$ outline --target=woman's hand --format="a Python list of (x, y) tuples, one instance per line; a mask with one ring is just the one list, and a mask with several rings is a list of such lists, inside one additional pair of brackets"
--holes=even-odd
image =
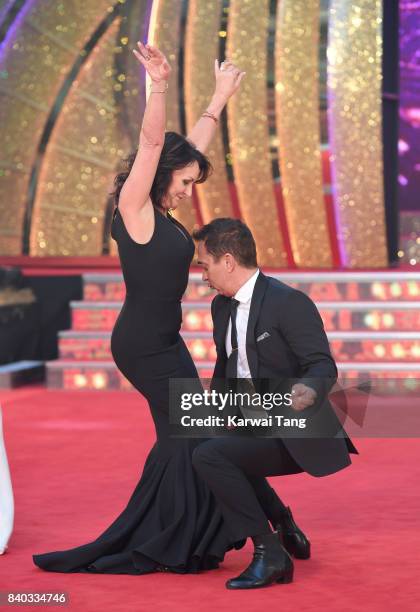
[(167, 80), (169, 77), (171, 72), (171, 68), (164, 54), (158, 49), (148, 44), (145, 45), (139, 41), (138, 44), (139, 51), (133, 49), (134, 54), (138, 60), (144, 67), (153, 82), (159, 82), (163, 80)]
[(215, 95), (217, 96), (224, 97), (227, 101), (238, 89), (241, 81), (246, 73), (237, 68), (231, 61), (227, 59), (220, 64), (220, 67), (217, 58), (215, 61), (215, 77), (216, 81), (215, 90)]

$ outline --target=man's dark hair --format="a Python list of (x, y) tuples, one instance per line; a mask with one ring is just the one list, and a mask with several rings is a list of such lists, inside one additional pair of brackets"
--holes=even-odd
[(218, 218), (205, 225), (201, 228), (193, 232), (193, 236), (196, 241), (203, 241), (208, 252), (217, 262), (224, 254), (229, 253), (233, 255), (238, 263), (244, 267), (251, 268), (257, 267), (257, 259), (255, 242), (251, 232), (247, 226), (240, 220), (229, 218)]

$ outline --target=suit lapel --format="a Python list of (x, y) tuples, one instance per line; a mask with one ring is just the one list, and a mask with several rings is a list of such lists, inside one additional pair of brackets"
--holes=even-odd
[(220, 355), (226, 357), (225, 343), (227, 330), (230, 314), (230, 299), (224, 297), (223, 303), (221, 303), (216, 314), (216, 318), (214, 326), (214, 335), (216, 347), (219, 349), (218, 351)]
[(258, 377), (258, 355), (255, 337), (255, 329), (260, 313), (262, 303), (268, 283), (268, 279), (264, 274), (260, 272), (255, 284), (250, 307), (246, 338), (246, 347), (247, 357), (251, 375), (255, 381)]

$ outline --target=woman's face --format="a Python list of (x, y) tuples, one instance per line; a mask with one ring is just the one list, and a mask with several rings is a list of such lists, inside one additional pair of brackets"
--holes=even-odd
[(173, 171), (172, 179), (162, 205), (165, 210), (172, 209), (176, 209), (181, 200), (191, 197), (193, 183), (198, 179), (200, 171), (198, 162), (194, 161), (193, 163), (181, 169)]

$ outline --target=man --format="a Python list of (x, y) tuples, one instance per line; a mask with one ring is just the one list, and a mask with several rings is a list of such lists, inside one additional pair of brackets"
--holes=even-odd
[[(193, 234), (198, 243), (198, 262), (203, 268), (203, 279), (219, 293), (211, 304), (217, 359), (213, 379), (233, 378), (248, 379), (253, 388), (259, 388), (262, 380), (293, 380), (291, 389), (292, 411), (295, 415), (306, 415), (316, 426), (316, 433), (306, 437), (257, 437), (252, 429), (248, 437), (233, 435), (211, 439), (198, 446), (193, 455), (194, 466), (213, 492), (219, 503), (234, 540), (251, 537), (254, 544), (254, 559), (241, 575), (226, 582), (228, 589), (245, 589), (261, 587), (277, 582), (290, 582), (293, 577), (293, 563), (279, 536), (269, 525), (265, 502), (271, 496), (263, 489), (268, 486), (264, 477), (304, 472), (319, 477), (333, 473), (351, 464), (349, 452), (358, 453), (343, 431), (336, 416), (325, 397), (336, 380), (337, 371), (319, 313), (311, 300), (304, 294), (260, 272), (257, 265), (255, 242), (249, 229), (241, 221), (232, 219), (216, 219)], [(278, 509), (282, 504), (278, 499), (271, 504)]]

